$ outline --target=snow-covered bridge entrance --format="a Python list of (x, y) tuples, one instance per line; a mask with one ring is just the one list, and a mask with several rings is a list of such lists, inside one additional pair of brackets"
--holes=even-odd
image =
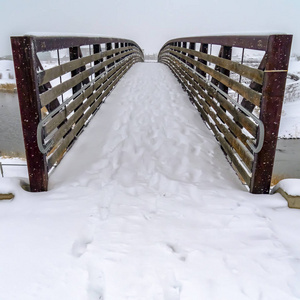
[(88, 127), (61, 163), (50, 182), (70, 181), (70, 184), (86, 186), (108, 186), (114, 183), (121, 186), (134, 196), (140, 193), (150, 193), (154, 192), (164, 196), (179, 194), (193, 186), (197, 195), (197, 190), (239, 189), (243, 189), (233, 170), (226, 160), (219, 145), (203, 122), (198, 113), (189, 100), (189, 98), (168, 68), (162, 64), (154, 63), (139, 63), (134, 65), (110, 95)]
[(55, 299), (90, 300), (192, 300), (207, 299), (211, 300), (230, 299), (246, 300), (251, 299), (294, 300), (300, 297), (299, 280), (299, 211), (289, 210), (280, 195), (252, 195), (245, 191), (224, 156), (219, 146), (171, 72), (165, 65), (156, 63), (137, 63), (127, 73), (112, 92), (101, 108), (50, 178), (50, 191), (46, 193), (28, 193), (17, 186), (17, 179), (5, 181), (16, 195), (14, 202), (1, 203), (0, 218), (0, 243), (1, 286), (1, 296), (5, 299), (51, 300)]
[[(159, 52), (159, 62), (166, 64), (172, 71), (181, 83), (204, 120), (209, 126), (236, 171), (249, 188), (251, 193), (265, 193), (269, 192), (288, 65), (292, 36), (288, 35), (272, 35), (268, 36), (236, 36), (184, 38), (168, 41)], [(23, 128), (31, 191), (44, 191), (48, 189), (48, 175), (61, 160), (117, 83), (133, 64), (143, 61), (143, 52), (134, 41), (114, 38), (70, 37), (47, 37), (25, 36), (12, 38), (15, 67)], [(146, 94), (147, 87), (140, 83), (139, 88), (144, 93), (135, 92), (142, 105), (146, 106), (147, 99), (153, 99), (158, 81), (151, 79), (151, 87)], [(175, 88), (169, 89), (163, 78), (159, 95), (169, 98), (168, 108), (172, 107)], [(194, 180), (192, 174), (181, 172), (179, 160), (168, 160), (168, 165), (176, 164), (183, 180)], [(258, 64), (244, 64), (244, 58), (250, 58), (247, 51), (258, 52)], [(202, 151), (200, 161), (209, 161), (216, 168), (214, 159), (209, 156), (210, 150)], [(128, 164), (135, 164), (133, 153), (143, 151), (137, 144), (132, 154), (128, 149)], [(136, 123), (139, 112), (131, 121), (136, 130), (143, 131), (144, 122)], [(52, 65), (52, 61), (41, 63), (47, 50), (51, 58), (56, 57), (56, 64)], [(145, 133), (152, 132), (151, 140), (158, 134), (153, 126), (147, 123)], [(168, 151), (181, 152), (180, 141), (169, 146)], [(156, 96), (158, 108), (153, 114), (167, 113), (162, 111), (160, 99)], [(189, 152), (182, 152), (180, 161), (189, 160)], [(183, 124), (177, 130), (188, 131), (189, 127)], [(174, 119), (181, 110), (179, 106), (173, 114)], [(104, 134), (100, 127), (95, 139)], [(133, 77), (129, 86), (136, 81)], [(130, 117), (125, 114), (121, 119)], [(90, 143), (86, 142), (86, 147), (90, 147)], [(204, 166), (201, 171), (205, 172)]]
[[(14, 201), (1, 203), (0, 218), (0, 262), (2, 273), (0, 290), (3, 299), (13, 299), (132, 300), (161, 300), (238, 299), (291, 300), (300, 299), (299, 276), (300, 271), (299, 212), (287, 209), (285, 200), (278, 195), (252, 195), (246, 191), (226, 159), (218, 143), (167, 66), (163, 64), (139, 62), (133, 65), (112, 91), (90, 123), (50, 177), (48, 193), (28, 193), (20, 188), (18, 179), (4, 178), (2, 189), (11, 189), (16, 196)], [(56, 129), (55, 134), (80, 110), (80, 106)], [(83, 102), (84, 111), (89, 111), (90, 103)], [(111, 64), (110, 57), (102, 62)], [(47, 139), (41, 146), (47, 146)], [(79, 122), (74, 122), (73, 130)], [(86, 89), (89, 97), (92, 92)], [(61, 117), (55, 114), (53, 118)]]

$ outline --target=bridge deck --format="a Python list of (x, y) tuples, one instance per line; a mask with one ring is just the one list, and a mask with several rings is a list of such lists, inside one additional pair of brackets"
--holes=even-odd
[[(97, 294), (96, 300), (103, 293), (105, 299), (225, 299), (256, 299), (262, 293), (264, 299), (293, 299), (287, 283), (291, 278), (292, 268), (288, 259), (286, 245), (276, 243), (280, 238), (269, 221), (272, 212), (257, 205), (256, 200), (266, 203), (267, 196), (257, 196), (247, 193), (226, 160), (218, 144), (207, 128), (172, 74), (165, 65), (154, 63), (135, 64), (121, 81), (56, 171), (50, 182), (54, 193), (62, 189), (63, 198), (76, 197), (87, 217), (79, 220), (83, 234), (74, 238), (72, 252), (75, 258), (85, 258), (90, 279), (88, 292)], [(273, 205), (287, 205), (279, 196), (272, 196)], [(274, 268), (279, 271), (273, 276)]]
[[(63, 180), (76, 181), (80, 184), (80, 178), (83, 174), (84, 181), (88, 180), (82, 171), (91, 169), (93, 174), (97, 173), (99, 177), (98, 184), (103, 185), (115, 182), (119, 187), (147, 192), (154, 191), (159, 194), (176, 194), (187, 186), (192, 187), (196, 190), (209, 190), (217, 188), (245, 190), (226, 160), (218, 144), (202, 120), (199, 114), (189, 101), (188, 97), (166, 66), (156, 63), (146, 63), (133, 66), (129, 73), (119, 84), (103, 105), (87, 129), (89, 133), (84, 133), (78, 141), (81, 146), (77, 146), (63, 159), (75, 162), (73, 175), (69, 176), (69, 171), (67, 167), (68, 176), (62, 175)], [(51, 179), (50, 183), (60, 182), (63, 167), (59, 167)], [(229, 172), (233, 176), (228, 176)]]
[(29, 193), (15, 187), (16, 197), (11, 203), (3, 203), (0, 212), (0, 256), (0, 265), (3, 270), (1, 296), (5, 299), (20, 299), (21, 295), (27, 299), (103, 299), (107, 300), (126, 299), (135, 300), (262, 299), (299, 299), (299, 231), (290, 228), (299, 228), (299, 215), (289, 210), (280, 195), (254, 195), (246, 192), (226, 160), (220, 148), (168, 68), (161, 64), (140, 63), (133, 66), (111, 94), (50, 179), (50, 190), (46, 193)]

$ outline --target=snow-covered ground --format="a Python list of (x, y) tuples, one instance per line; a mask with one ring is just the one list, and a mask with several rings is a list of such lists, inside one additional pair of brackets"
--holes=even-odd
[(1, 60), (0, 58), (0, 84), (11, 83), (15, 83), (15, 76), (14, 72), (13, 61), (9, 60)]
[[(286, 100), (283, 105), (282, 112), (281, 121), (279, 131), (279, 138), (300, 138), (300, 81), (288, 80), (287, 83), (287, 89), (289, 92), (288, 96), (286, 96)], [(290, 60), (289, 69), (289, 73), (300, 77), (300, 57), (292, 56)]]
[(248, 193), (229, 165), (216, 141), (204, 124), (173, 75), (164, 65), (155, 63), (140, 63), (133, 66), (111, 94), (79, 139), (50, 178), (50, 191), (46, 193), (28, 193), (19, 186), (24, 178), (8, 177), (0, 179), (0, 192), (15, 192), (14, 201), (0, 201), (0, 298), (7, 300), (57, 299), (88, 300), (197, 300), (201, 299), (218, 300), (295, 300), (300, 298), (300, 210), (289, 209), (285, 200), (279, 195), (253, 195)]

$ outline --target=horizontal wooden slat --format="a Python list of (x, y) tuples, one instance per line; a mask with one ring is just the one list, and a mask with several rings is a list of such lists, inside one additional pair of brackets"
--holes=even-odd
[(45, 106), (50, 103), (59, 96), (69, 90), (73, 87), (82, 82), (88, 77), (94, 73), (118, 59), (123, 57), (129, 54), (130, 53), (128, 52), (133, 53), (133, 49), (129, 51), (118, 55), (98, 64), (94, 67), (81, 72), (77, 75), (66, 81), (56, 86), (51, 89), (40, 95), (41, 106)]
[[(97, 108), (105, 97), (109, 94), (110, 90), (111, 89), (107, 89), (97, 100), (98, 101), (94, 102), (91, 108), (80, 120), (68, 135), (66, 139), (64, 139), (55, 152), (50, 158), (48, 162), (49, 166), (53, 166), (66, 150), (67, 145), (68, 146), (78, 133), (84, 124), (90, 117), (90, 116), (94, 111), (96, 106)], [(135, 64), (135, 60), (134, 59), (128, 66), (129, 69), (134, 62)], [(115, 85), (120, 78), (121, 77), (118, 77), (113, 84), (113, 86)], [(124, 70), (122, 76), (126, 73), (126, 70)]]
[(63, 122), (66, 118), (71, 113), (89, 96), (90, 96), (93, 91), (93, 90), (97, 90), (101, 84), (107, 80), (113, 73), (118, 71), (122, 66), (123, 65), (119, 65), (116, 69), (111, 70), (101, 78), (94, 83), (94, 84), (85, 90), (77, 97), (66, 106), (64, 110), (64, 113), (58, 114), (57, 114), (51, 119), (47, 123), (44, 128), (46, 136)]
[[(209, 105), (201, 99), (196, 91), (197, 86), (196, 86), (194, 81), (185, 73), (184, 73), (182, 69), (177, 69), (176, 72), (181, 75), (181, 80), (184, 80), (184, 84), (188, 90), (192, 93), (193, 98), (196, 98), (201, 104), (204, 109), (205, 113), (210, 116), (215, 123), (218, 129), (224, 136), (229, 143), (231, 147), (233, 147), (242, 160), (248, 168), (250, 170), (252, 166), (253, 160), (253, 156), (239, 140), (233, 136), (233, 134), (221, 123), (217, 117), (216, 112), (210, 109)], [(173, 65), (175, 69), (177, 67)]]
[(236, 73), (249, 79), (259, 84), (263, 84), (263, 80), (264, 72), (261, 70), (249, 67), (250, 66), (240, 64), (240, 63), (219, 57), (218, 57), (201, 52), (193, 50), (180, 47), (172, 46), (170, 46), (165, 49), (171, 49), (177, 51), (182, 51), (189, 54), (199, 58), (217, 65), (221, 67)]
[[(235, 122), (241, 124), (253, 137), (256, 136), (257, 129), (257, 125), (252, 121), (244, 114), (240, 111), (235, 108), (232, 103), (205, 82), (198, 76), (195, 74), (190, 70), (184, 64), (180, 64), (180, 67), (185, 69), (185, 71), (189, 73), (201, 86), (203, 88), (219, 102), (221, 106), (227, 110), (232, 116), (234, 118)], [(178, 63), (175, 59), (174, 63)]]
[(122, 48), (114, 49), (98, 53), (88, 56), (77, 59), (54, 67), (43, 71), (38, 73), (38, 78), (39, 86), (40, 86), (56, 78), (74, 70), (97, 60), (102, 59), (112, 54), (120, 52), (119, 49), (123, 51), (128, 50), (133, 48), (131, 47), (124, 47)]
[[(111, 75), (117, 76), (120, 72), (119, 70), (121, 67), (123, 71), (126, 65), (122, 66), (119, 66), (117, 70), (113, 70), (116, 72), (111, 72), (111, 74), (103, 78), (102, 84), (106, 80), (105, 84), (100, 87), (99, 89), (95, 90), (95, 93), (91, 95), (90, 90), (82, 94), (71, 103), (71, 105), (67, 106), (64, 114), (60, 117), (55, 118), (45, 126), (46, 132), (49, 133), (49, 128), (54, 129), (54, 126), (58, 127), (65, 119), (64, 115), (65, 116), (69, 116), (75, 109), (77, 109), (75, 113), (68, 119), (66, 123), (61, 126), (58, 131), (53, 138), (54, 143), (57, 143), (60, 138), (56, 138), (58, 136), (62, 137), (67, 132), (74, 122), (76, 122), (79, 117), (78, 115), (83, 112), (90, 105), (91, 105), (94, 100), (101, 95), (101, 94), (113, 80), (115, 78)], [(81, 103), (89, 96), (90, 96), (82, 106)], [(99, 83), (98, 87), (101, 85)], [(82, 107), (84, 109), (82, 112)]]
[(189, 57), (177, 52), (178, 51), (170, 50), (170, 52), (174, 55), (179, 58), (182, 58), (213, 77), (214, 78), (225, 85), (238, 93), (251, 102), (257, 106), (260, 106), (261, 96), (261, 94), (251, 89), (221, 73), (217, 71), (212, 69), (209, 67), (198, 61), (195, 61)]
[[(75, 126), (62, 141), (56, 149), (54, 153), (49, 157), (48, 162), (52, 167), (63, 154), (65, 152), (66, 148), (72, 141), (84, 125), (85, 123), (90, 117), (92, 113), (95, 109), (102, 101), (104, 97), (108, 95), (111, 89), (107, 89), (92, 105), (88, 110), (82, 117)], [(113, 86), (117, 83), (120, 78), (120, 76), (113, 81), (112, 86)], [(134, 62), (135, 61), (131, 61), (128, 67), (130, 68), (130, 67)], [(125, 68), (123, 74), (129, 69)]]
[[(201, 78), (194, 73), (189, 69), (183, 65), (183, 68), (193, 79), (195, 81), (201, 86), (197, 89), (200, 94), (207, 102), (217, 112), (219, 116), (223, 121), (225, 123), (229, 126), (234, 134), (239, 137), (247, 148), (247, 143), (248, 137), (242, 132), (242, 128), (235, 123), (238, 122), (246, 128), (251, 133), (253, 137), (256, 135), (257, 129), (257, 125), (250, 120), (249, 118), (234, 107), (231, 102), (230, 102), (201, 80)], [(225, 108), (231, 115), (233, 118), (232, 120), (221, 107), (221, 106)], [(218, 100), (220, 105), (212, 99), (210, 95), (214, 96)], [(207, 93), (204, 92), (205, 88), (209, 92)]]
[[(233, 165), (240, 175), (244, 180), (248, 186), (249, 186), (251, 178), (247, 171), (245, 169), (243, 165), (240, 160), (237, 159), (237, 158), (230, 147), (226, 141), (222, 136), (219, 131), (216, 127), (210, 120), (207, 114), (203, 108), (197, 103), (195, 103), (195, 104), (201, 115), (211, 129), (227, 155), (230, 159)], [(181, 81), (182, 77), (177, 74), (177, 78)]]

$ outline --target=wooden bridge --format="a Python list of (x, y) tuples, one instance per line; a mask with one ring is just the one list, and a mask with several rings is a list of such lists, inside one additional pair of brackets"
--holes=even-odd
[[(251, 193), (269, 193), (273, 166), (292, 39), (292, 35), (271, 35), (269, 36), (226, 36), (196, 37), (175, 39), (167, 42), (160, 51), (158, 60), (169, 67), (189, 95), (191, 101), (199, 111), (203, 119), (216, 137), (229, 161), (242, 181), (247, 184)], [(11, 38), (28, 168), (31, 191), (35, 192), (48, 190), (48, 176), (59, 163), (119, 80), (133, 64), (143, 61), (143, 52), (135, 42), (123, 39), (94, 37), (49, 37), (23, 36)], [(257, 54), (261, 62), (256, 66), (243, 63), (247, 50)], [(57, 64), (42, 65), (41, 58), (46, 51), (57, 57)], [(67, 59), (61, 54), (68, 52)], [(240, 52), (237, 57), (232, 54)]]

